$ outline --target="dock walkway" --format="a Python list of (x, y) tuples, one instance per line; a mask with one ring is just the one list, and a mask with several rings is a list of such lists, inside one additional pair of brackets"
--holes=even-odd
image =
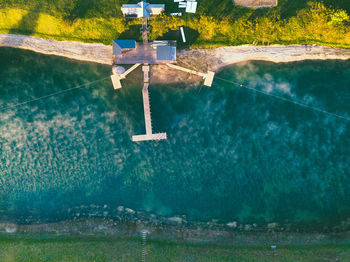
[(146, 134), (144, 135), (137, 135), (132, 137), (132, 141), (137, 142), (153, 140), (163, 140), (167, 139), (167, 134), (165, 133), (159, 133), (153, 134), (152, 131), (152, 127), (151, 112), (150, 108), (149, 91), (148, 89), (149, 85), (149, 74), (150, 68), (148, 64), (146, 64), (142, 67), (144, 74), (144, 85), (142, 91), (144, 110), (144, 114), (146, 130)]
[(210, 87), (212, 86), (213, 81), (215, 74), (215, 72), (209, 71), (205, 74), (197, 71), (188, 69), (177, 65), (171, 64), (170, 63), (166, 65), (174, 69), (182, 71), (188, 73), (200, 76), (204, 79), (204, 85)]

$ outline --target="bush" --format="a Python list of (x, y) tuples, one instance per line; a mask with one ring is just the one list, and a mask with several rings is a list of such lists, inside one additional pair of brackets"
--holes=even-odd
[[(345, 10), (326, 7), (322, 2), (312, 2), (305, 8), (298, 11), (296, 15), (281, 20), (279, 8), (255, 11), (238, 8), (233, 9), (235, 15), (218, 19), (203, 13), (195, 15), (186, 15), (182, 17), (175, 17), (164, 15), (157, 16), (148, 21), (151, 29), (150, 40), (154, 40), (162, 37), (170, 31), (175, 30), (184, 25), (199, 33), (198, 39), (193, 43), (197, 47), (248, 44), (254, 43), (261, 44), (283, 44), (314, 43), (335, 46), (350, 47), (350, 20), (349, 15)], [(34, 10), (38, 4), (38, 0), (3, 0), (0, 5), (16, 6), (21, 3), (27, 10), (12, 8), (0, 9), (0, 33), (19, 33), (57, 39), (78, 40), (88, 42), (101, 42), (110, 45), (112, 40), (123, 34), (136, 39), (140, 36), (139, 29), (140, 19), (127, 21), (119, 15), (114, 14), (119, 8), (120, 4), (118, 0), (116, 6), (109, 0), (94, 1), (70, 0), (44, 1), (40, 7), (48, 12), (38, 12)], [(293, 0), (284, 0), (288, 2)]]

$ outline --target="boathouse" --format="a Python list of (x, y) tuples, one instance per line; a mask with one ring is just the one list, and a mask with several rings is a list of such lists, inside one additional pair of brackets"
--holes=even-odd
[(152, 15), (158, 15), (165, 11), (165, 5), (163, 4), (150, 4), (145, 1), (142, 1), (137, 4), (123, 4), (121, 8), (121, 10), (124, 16), (129, 17), (134, 17), (141, 18), (145, 17), (147, 18), (151, 16)]
[[(115, 59), (115, 64), (138, 64), (136, 63), (145, 64), (143, 63), (152, 64), (161, 64), (176, 63), (176, 52), (177, 50), (176, 45), (177, 45), (176, 41), (165, 41), (143, 42), (135, 42), (135, 48), (121, 48), (118, 44), (118, 40), (114, 40), (113, 45), (113, 52)], [(125, 47), (133, 47), (133, 45), (129, 44)], [(123, 51), (127, 49), (129, 51)]]
[(126, 51), (135, 49), (136, 45), (136, 41), (134, 40), (113, 40), (113, 56), (122, 55), (123, 51)]

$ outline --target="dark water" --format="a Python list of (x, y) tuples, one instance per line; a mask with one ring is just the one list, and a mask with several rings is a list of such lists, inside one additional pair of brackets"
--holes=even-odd
[[(167, 132), (169, 140), (161, 142), (132, 143), (130, 139), (133, 134), (144, 134), (143, 108), (140, 83), (130, 82), (122, 90), (114, 91), (108, 79), (97, 84), (0, 111), (0, 220), (54, 221), (69, 218), (68, 210), (74, 207), (107, 206), (113, 210), (121, 205), (138, 210), (144, 210), (167, 216), (186, 214), (189, 219), (205, 221), (216, 218), (223, 222), (236, 221), (246, 223), (289, 222), (324, 225), (333, 224), (350, 217), (350, 122), (322, 113), (316, 112), (224, 82), (216, 79), (212, 88), (195, 89), (184, 86), (150, 86), (152, 117), (155, 132)], [(316, 107), (350, 118), (350, 61), (309, 61), (289, 64), (275, 64), (263, 62), (247, 63), (226, 68), (217, 76), (237, 82), (245, 82), (248, 86)], [(44, 56), (25, 51), (0, 48), (0, 104), (5, 107), (109, 76), (111, 67), (71, 61), (61, 58)]]

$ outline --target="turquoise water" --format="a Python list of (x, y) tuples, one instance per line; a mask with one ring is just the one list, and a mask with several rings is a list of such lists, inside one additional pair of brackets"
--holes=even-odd
[[(130, 139), (132, 135), (145, 133), (141, 88), (141, 83), (137, 82), (138, 74), (132, 75), (122, 90), (115, 91), (108, 79), (87, 87), (49, 97), (13, 108), (9, 106), (109, 76), (111, 69), (107, 66), (79, 62), (57, 57), (44, 56), (21, 50), (1, 48), (0, 53), (0, 179), (0, 220), (26, 223), (64, 220), (74, 216), (70, 210), (86, 210), (79, 216), (95, 216), (87, 210), (107, 205), (111, 211), (122, 205), (137, 210), (143, 210), (165, 216), (186, 215), (188, 219), (203, 221), (218, 219), (222, 222), (237, 221), (243, 223), (291, 222), (303, 225), (332, 225), (350, 217), (350, 122), (251, 91), (217, 79), (212, 88), (188, 88), (184, 85), (150, 85), (152, 118), (155, 132), (168, 132), (168, 141), (134, 144)], [(228, 67), (217, 75), (221, 78), (246, 84), (247, 86), (350, 118), (350, 61), (307, 61), (287, 64), (276, 64), (264, 62), (252, 62)]]

